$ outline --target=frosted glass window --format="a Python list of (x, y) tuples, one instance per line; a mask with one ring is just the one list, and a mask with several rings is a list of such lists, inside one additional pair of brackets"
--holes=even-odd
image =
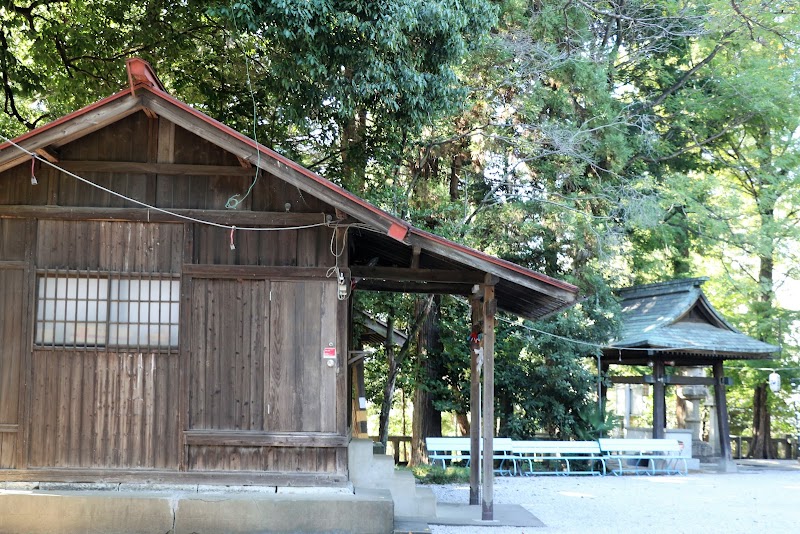
[(114, 345), (139, 346), (178, 346), (179, 280), (146, 279), (112, 279), (110, 289), (110, 323), (109, 344)]
[(46, 277), (38, 279), (39, 303), (37, 310), (36, 344), (47, 345), (93, 346), (105, 344), (107, 329), (108, 280), (103, 278)]
[(35, 344), (42, 346), (63, 346), (76, 348), (106, 346), (140, 348), (173, 348), (178, 346), (179, 302), (180, 284), (179, 279), (145, 275), (110, 275), (101, 273), (71, 272), (67, 275), (47, 272), (39, 275), (36, 320)]

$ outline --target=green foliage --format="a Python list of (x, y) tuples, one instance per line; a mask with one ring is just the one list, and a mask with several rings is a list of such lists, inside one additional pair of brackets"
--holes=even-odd
[(410, 468), (417, 481), (423, 484), (442, 484), (469, 483), (469, 468), (465, 467), (457, 467), (451, 466), (444, 468), (437, 465), (425, 465), (424, 464)]
[[(592, 367), (596, 350), (548, 334), (604, 344), (614, 334), (614, 303), (607, 287), (696, 275), (710, 276), (706, 289), (714, 305), (744, 332), (784, 347), (776, 362), (728, 365), (738, 384), (729, 391), (733, 429), (747, 431), (753, 386), (766, 380), (766, 367), (799, 367), (796, 305), (783, 292), (800, 280), (798, 246), (800, 100), (797, 93), (800, 24), (793, 2), (656, 0), (531, 2), (523, 0), (273, 1), (112, 3), (102, 0), (8, 3), (0, 7), (0, 62), (4, 99), (0, 130), (10, 136), (63, 115), (125, 87), (123, 59), (136, 54), (150, 61), (172, 93), (212, 116), (320, 172), (418, 226), (552, 276), (573, 281), (590, 297), (573, 309), (532, 325), (504, 315), (497, 328), (497, 408), (504, 430), (520, 438), (542, 432), (559, 436), (579, 436), (605, 425), (594, 413), (596, 381)], [(447, 297), (442, 306), (443, 351), (441, 380), (428, 383), (417, 380), (418, 361), (404, 361), (397, 386), (408, 392), (419, 386), (435, 392), (439, 409), (465, 412), (469, 378), (466, 304)], [(391, 314), (402, 331), (414, 315), (411, 296), (357, 295), (358, 306), (383, 318)], [(368, 398), (380, 403), (386, 376), (385, 355), (380, 350), (366, 362)], [(792, 425), (788, 385), (769, 400), (781, 433)], [(796, 375), (783, 370), (785, 385)]]

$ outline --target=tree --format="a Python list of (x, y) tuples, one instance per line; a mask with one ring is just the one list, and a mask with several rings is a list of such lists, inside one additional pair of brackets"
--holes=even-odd
[(212, 109), (212, 115), (226, 104), (214, 104), (231, 98), (231, 92), (223, 90), (216, 82), (230, 74), (222, 68), (240, 53), (225, 44), (230, 32), (225, 25), (205, 14), (205, 3), (192, 0), (178, 3), (156, 0), (141, 4), (104, 2), (99, 0), (15, 0), (0, 7), (0, 64), (5, 112), (0, 121), (3, 131), (17, 134), (50, 121), (119, 90), (125, 83), (124, 60), (132, 56), (140, 56), (150, 61), (167, 86), (177, 88), (179, 96)]
[(283, 110), (288, 120), (311, 134), (305, 138), (306, 144), (315, 145), (330, 176), (336, 175), (348, 189), (364, 193), (368, 163), (375, 157), (397, 159), (392, 151), (402, 139), (415, 135), (435, 118), (457, 107), (463, 92), (454, 70), (469, 49), (479, 44), (495, 19), (493, 7), (485, 0), (454, 1), (450, 0), (351, 1), (331, 0), (285, 1), (250, 0), (219, 8), (218, 12), (233, 18), (241, 28), (258, 38), (259, 61), (262, 65), (266, 91), (285, 95)]

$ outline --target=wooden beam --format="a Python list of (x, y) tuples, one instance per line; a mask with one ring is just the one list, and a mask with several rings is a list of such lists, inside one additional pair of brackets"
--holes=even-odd
[[(182, 273), (193, 278), (208, 278), (254, 280), (268, 279), (273, 280), (307, 280), (312, 279), (319, 282), (329, 282), (335, 285), (336, 281), (334, 277), (327, 277), (327, 268), (303, 267), (283, 267), (248, 265), (223, 265), (201, 264), (183, 264)], [(349, 277), (348, 269), (340, 269), (345, 275), (345, 279)]]
[[(718, 431), (720, 443), (720, 450), (723, 460), (730, 461), (732, 460), (730, 437), (729, 419), (727, 407), (726, 388), (721, 385), (715, 385), (714, 392), (717, 414)], [(724, 363), (721, 361), (713, 363), (713, 375), (721, 384), (724, 378)]]
[(482, 283), (485, 277), (484, 273), (460, 270), (421, 269), (388, 267), (375, 267), (352, 265), (351, 270), (354, 277), (371, 280), (399, 281), (430, 282), (465, 284), (473, 285)]
[(46, 160), (52, 163), (58, 163), (59, 159), (57, 155), (46, 147), (36, 148), (35, 153), (42, 157)]
[[(493, 521), (493, 486), (494, 476), (493, 443), (495, 418), (494, 411), (494, 355), (495, 333), (495, 317), (497, 306), (495, 295), (495, 286), (488, 283), (484, 286), (483, 319), (483, 380), (484, 384), (483, 407), (483, 425), (484, 453), (482, 461), (483, 486), (482, 497), (482, 521)], [(487, 275), (487, 282), (491, 282), (490, 275)]]
[[(21, 140), (17, 144), (27, 150), (33, 152), (40, 148), (53, 146), (59, 147), (98, 130), (125, 117), (143, 109), (141, 100), (128, 94), (122, 96), (61, 123), (55, 127), (51, 126), (36, 134)], [(30, 155), (14, 147), (6, 147), (0, 154), (0, 172), (17, 165), (30, 159)]]
[(652, 437), (655, 439), (660, 439), (665, 437), (666, 406), (664, 376), (665, 378), (665, 366), (663, 361), (657, 360), (653, 362), (653, 430)]
[[(470, 300), (471, 314), (470, 365), (470, 458), (480, 458), (481, 414), (481, 389), (480, 380), (482, 361), (482, 351), (479, 339), (482, 328), (482, 312), (480, 295), (473, 294)], [(470, 482), (469, 505), (480, 505), (480, 475), (481, 463), (473, 460), (470, 464)]]
[(446, 258), (452, 259), (470, 266), (476, 269), (489, 273), (527, 288), (536, 290), (541, 293), (568, 303), (574, 302), (577, 298), (577, 294), (567, 290), (538, 279), (501, 266), (491, 261), (469, 253), (458, 248), (452, 247), (412, 232), (408, 239), (412, 246), (418, 246)]
[(466, 296), (470, 294), (472, 286), (468, 284), (460, 284), (425, 282), (412, 282), (373, 280), (362, 280), (357, 283), (357, 290), (386, 292), (407, 293), (432, 294), (441, 294), (462, 295)]
[(319, 448), (346, 447), (349, 441), (345, 436), (327, 433), (277, 433), (254, 431), (215, 430), (192, 430), (184, 432), (187, 445), (250, 447), (251, 446), (270, 447), (306, 447)]
[[(70, 207), (52, 206), (0, 206), (0, 218), (72, 220), (98, 220), (144, 222), (186, 222), (186, 220), (170, 214), (141, 207), (121, 208)], [(323, 213), (277, 212), (266, 212), (242, 210), (169, 209), (170, 212), (183, 216), (224, 225), (249, 226), (303, 226), (323, 223), (332, 220), (332, 215)]]
[[(697, 377), (677, 375), (665, 375), (662, 382), (666, 385), (696, 385), (715, 386), (719, 384), (726, 385), (732, 385), (733, 380), (729, 377), (723, 377), (721, 382), (715, 377)], [(612, 383), (617, 384), (655, 384), (655, 379), (653, 375), (642, 375), (638, 376), (619, 376), (609, 377)]]
[(420, 264), (421, 250), (420, 246), (412, 246), (412, 258), (410, 268), (413, 269), (418, 269)]
[(241, 166), (209, 165), (135, 162), (127, 161), (91, 161), (85, 160), (79, 161), (74, 160), (70, 161), (61, 161), (59, 167), (75, 173), (91, 172), (125, 174), (191, 175), (196, 176), (230, 176), (253, 177), (256, 172), (253, 168), (245, 168)]

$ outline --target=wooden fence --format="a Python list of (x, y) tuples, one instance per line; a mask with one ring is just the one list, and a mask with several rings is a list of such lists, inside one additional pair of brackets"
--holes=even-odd
[[(798, 437), (788, 436), (781, 438), (771, 438), (772, 457), (776, 459), (798, 459), (800, 453), (798, 441)], [(736, 436), (730, 435), (732, 456), (735, 459), (747, 458), (750, 450), (753, 438), (749, 436)]]

